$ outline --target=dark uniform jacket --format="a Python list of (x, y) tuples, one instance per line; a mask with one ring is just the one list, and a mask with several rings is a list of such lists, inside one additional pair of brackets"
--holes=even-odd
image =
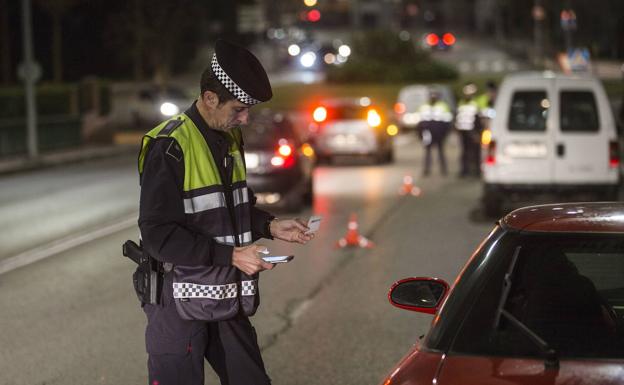
[[(176, 146), (172, 146), (172, 138), (165, 137), (152, 140), (145, 159), (141, 180), (139, 224), (143, 245), (148, 254), (161, 261), (176, 265), (195, 266), (231, 266), (233, 247), (217, 243), (210, 237), (190, 230), (187, 226), (183, 201), (184, 163), (181, 151), (176, 154)], [(191, 336), (204, 330), (204, 321), (189, 321), (181, 319), (176, 310), (173, 298), (171, 273), (166, 273), (164, 282), (161, 305), (144, 305), (148, 320), (146, 335), (147, 352), (151, 354), (166, 353), (185, 353)], [(222, 161), (228, 153), (229, 145), (227, 138), (223, 133), (209, 128), (193, 104), (185, 113), (200, 130), (207, 143), (215, 160), (223, 181), (229, 180)], [(253, 206), (255, 199), (250, 189), (252, 237), (254, 241), (261, 238), (272, 238), (268, 229), (268, 223), (274, 216)]]

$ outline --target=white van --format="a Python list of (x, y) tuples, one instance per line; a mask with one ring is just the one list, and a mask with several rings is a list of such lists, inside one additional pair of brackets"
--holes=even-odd
[(564, 75), (551, 72), (527, 72), (508, 75), (501, 84), (495, 104), (496, 115), (482, 135), (482, 168), (484, 184), (483, 202), (486, 213), (493, 216), (498, 215), (505, 200), (517, 200), (545, 193), (553, 193), (559, 198), (568, 194), (599, 200), (617, 200), (619, 177), (619, 149), (615, 122), (607, 97), (599, 80), (590, 76)]

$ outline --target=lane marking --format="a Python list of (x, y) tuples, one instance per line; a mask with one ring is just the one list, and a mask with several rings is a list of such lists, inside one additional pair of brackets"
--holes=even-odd
[(113, 234), (117, 232), (137, 225), (138, 212), (119, 221), (89, 232), (77, 235), (71, 235), (49, 243), (26, 251), (0, 261), (0, 275), (44, 259), (97, 239)]

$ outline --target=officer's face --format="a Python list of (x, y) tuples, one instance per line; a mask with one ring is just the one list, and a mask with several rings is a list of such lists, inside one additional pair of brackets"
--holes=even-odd
[(242, 126), (248, 124), (249, 106), (244, 104), (239, 101), (234, 99), (218, 105), (215, 111), (215, 128), (222, 130), (227, 131), (235, 127)]

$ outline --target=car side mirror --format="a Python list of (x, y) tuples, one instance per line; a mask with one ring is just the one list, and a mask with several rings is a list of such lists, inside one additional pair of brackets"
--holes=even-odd
[(395, 306), (403, 309), (431, 314), (435, 314), (449, 290), (449, 284), (443, 280), (434, 278), (408, 278), (397, 282), (393, 285), (389, 291), (388, 296), (390, 303)]

